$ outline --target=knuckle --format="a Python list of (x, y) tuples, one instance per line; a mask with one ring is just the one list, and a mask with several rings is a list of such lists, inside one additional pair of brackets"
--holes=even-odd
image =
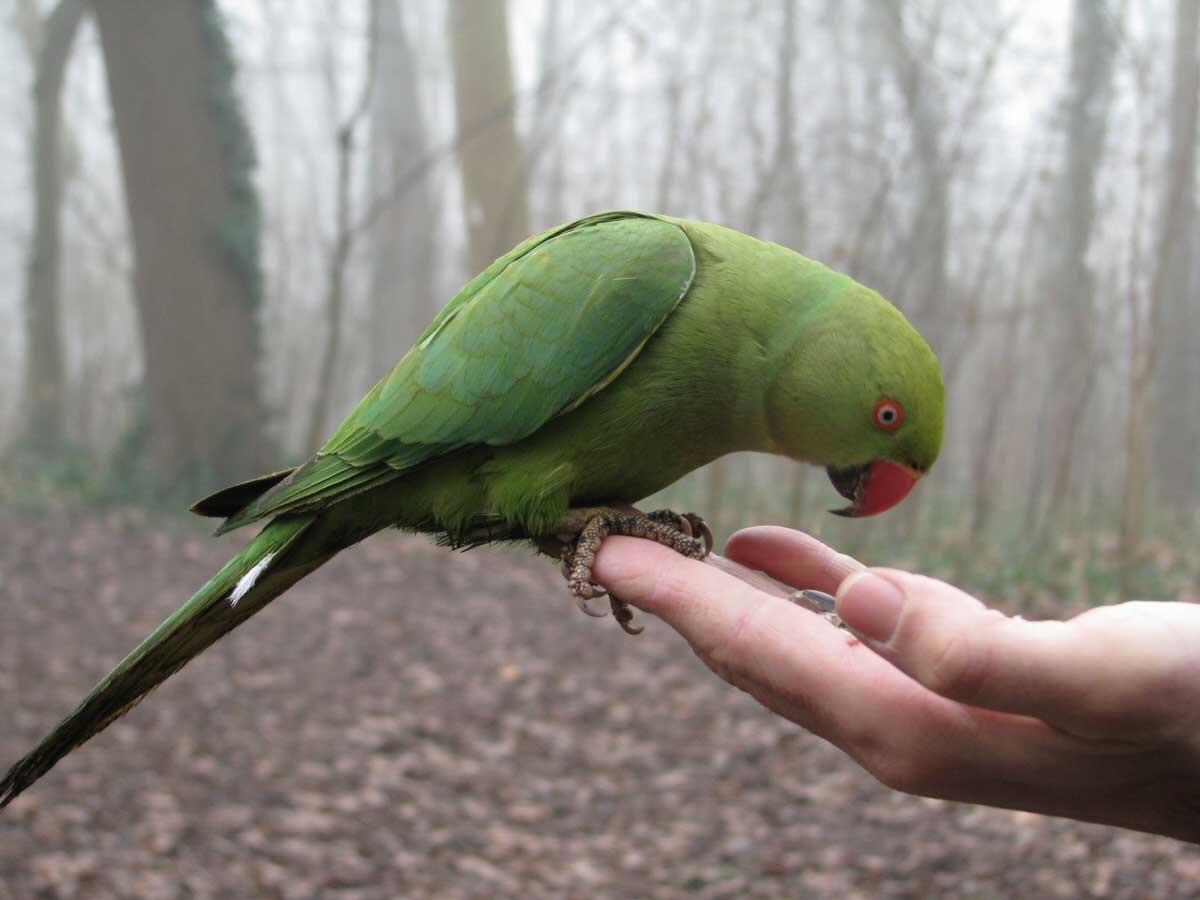
[(832, 584), (840, 584), (851, 573), (865, 570), (865, 566), (853, 557), (840, 553), (832, 553), (825, 558), (821, 567), (821, 576)]
[(983, 688), (986, 669), (985, 655), (967, 631), (960, 630), (951, 632), (934, 643), (922, 668), (920, 680), (931, 690), (940, 695), (967, 702), (979, 696)]
[(889, 723), (876, 716), (843, 717), (829, 738), (851, 756), (869, 773), (887, 787), (903, 792), (918, 794), (925, 792), (932, 779), (931, 764), (926, 764), (928, 749), (921, 741), (909, 737), (905, 726), (898, 722)]
[(860, 760), (869, 773), (888, 788), (908, 794), (927, 794), (932, 780), (928, 765), (924, 765), (920, 756), (905, 752), (906, 751), (893, 745), (889, 747), (877, 747), (864, 759)]

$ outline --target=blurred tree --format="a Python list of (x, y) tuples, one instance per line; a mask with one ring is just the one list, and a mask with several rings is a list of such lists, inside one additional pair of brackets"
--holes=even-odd
[[(372, 379), (382, 377), (404, 353), (441, 306), (433, 284), (436, 262), (435, 207), (428, 178), (417, 179), (402, 194), (401, 202), (390, 203), (371, 226), (368, 254), (371, 318), (369, 366)], [(384, 196), (428, 152), (425, 122), (419, 102), (416, 66), (398, 0), (371, 0), (376, 5), (379, 36), (376, 57), (376, 87), (370, 107), (370, 129), (368, 188), (371, 197)]]
[[(1142, 206), (1152, 178), (1143, 136), (1138, 155), (1138, 197), (1131, 243), (1129, 284), (1130, 328), (1129, 400), (1125, 434), (1126, 467), (1122, 493), (1120, 539), (1122, 587), (1132, 593), (1145, 540), (1147, 496), (1157, 486), (1159, 504), (1175, 517), (1189, 510), (1194, 501), (1197, 470), (1195, 447), (1200, 435), (1193, 418), (1200, 413), (1195, 387), (1200, 381), (1195, 342), (1200, 320), (1190, 288), (1194, 285), (1195, 153), (1197, 118), (1197, 33), (1200, 5), (1196, 0), (1179, 0), (1176, 5), (1171, 105), (1168, 110), (1169, 131), (1164, 174), (1155, 180), (1162, 186), (1147, 290), (1140, 275), (1142, 255), (1138, 241)], [(1133, 55), (1140, 108), (1150, 107), (1146, 59)], [(1157, 478), (1149, 477), (1152, 438)]]
[(1095, 317), (1094, 276), (1087, 259), (1095, 221), (1097, 181), (1105, 148), (1113, 89), (1113, 65), (1117, 44), (1113, 10), (1107, 0), (1073, 0), (1070, 67), (1065, 108), (1066, 126), (1062, 165), (1055, 189), (1041, 290), (1040, 329), (1046, 343), (1049, 379), (1042, 388), (1044, 400), (1039, 420), (1031, 435), (1036, 445), (1033, 477), (1027, 509), (1029, 525), (1063, 519), (1068, 512), (1068, 495), (1084, 414), (1095, 385), (1094, 369), (1098, 350)]
[(1197, 301), (1196, 171), (1197, 107), (1200, 90), (1200, 72), (1197, 61), (1197, 34), (1200, 3), (1195, 0), (1176, 0), (1172, 79), (1166, 171), (1161, 179), (1156, 268), (1152, 290), (1155, 307), (1151, 368), (1153, 372), (1153, 454), (1159, 501), (1174, 508), (1194, 506), (1200, 470), (1196, 449), (1200, 442), (1200, 356), (1195, 343), (1200, 332), (1200, 305)]
[(449, 0), (447, 20), (454, 72), (457, 127), (461, 141), (462, 207), (469, 240), (468, 262), (470, 275), (474, 275), (529, 234), (529, 213), (521, 144), (516, 130), (514, 86), (510, 60), (507, 4), (501, 0), (480, 3), (473, 0)]
[[(352, 185), (356, 163), (356, 142), (360, 127), (365, 123), (375, 90), (380, 39), (379, 18), (384, 4), (379, 0), (366, 0), (367, 12), (366, 48), (367, 60), (361, 88), (350, 112), (340, 122), (338, 64), (334, 56), (332, 42), (326, 41), (323, 48), (322, 65), (326, 96), (335, 134), (336, 160), (334, 232), (330, 245), (324, 306), (325, 332), (304, 448), (305, 453), (315, 452), (323, 443), (340, 363), (347, 278), (351, 254), (364, 226), (362, 222), (352, 220)], [(329, 0), (327, 7), (331, 34), (337, 31), (338, 0)]]
[(51, 450), (63, 446), (66, 370), (60, 319), (60, 244), (63, 177), (60, 138), (62, 86), (71, 48), (84, 12), (84, 0), (61, 0), (42, 23), (33, 9), (26, 9), (24, 36), (35, 66), (33, 93), (35, 113), (31, 149), (34, 177), (34, 227), (30, 245), (25, 293), (25, 328), (26, 342), (23, 402), (24, 441), (37, 450)]
[(672, 212), (677, 170), (681, 161), (680, 142), (682, 99), (685, 87), (682, 77), (673, 73), (667, 76), (665, 84), (665, 143), (657, 181), (654, 210), (665, 213)]
[(550, 227), (563, 222), (566, 216), (564, 146), (565, 138), (561, 125), (565, 118), (563, 111), (568, 96), (575, 84), (554, 83), (555, 68), (561, 63), (560, 50), (564, 34), (561, 24), (561, 4), (552, 2), (546, 5), (539, 42), (539, 102), (536, 114), (535, 133), (546, 157), (537, 181), (541, 187), (541, 207), (539, 227)]
[(167, 486), (183, 490), (255, 474), (263, 461), (262, 414), (256, 372), (261, 281), (259, 263), (260, 210), (252, 176), (254, 150), (234, 88), (235, 66), (213, 0), (127, 0), (93, 4), (105, 61), (135, 257), (135, 291), (145, 363), (146, 413), (143, 445), (135, 448)]
[(800, 62), (797, 44), (797, 0), (781, 0), (779, 8), (780, 18), (776, 56), (776, 82), (774, 86), (774, 144), (764, 170), (758, 174), (758, 182), (751, 196), (744, 220), (747, 231), (795, 248), (805, 249), (808, 241), (807, 199), (796, 136), (798, 118), (795, 102), (795, 69)]
[[(947, 302), (947, 260), (949, 249), (950, 189), (951, 170), (942, 145), (946, 118), (944, 97), (936, 78), (930, 76), (929, 62), (933, 57), (939, 29), (932, 25), (932, 34), (920, 39), (915, 35), (909, 21), (914, 18), (905, 0), (882, 0), (867, 4), (876, 17), (876, 27), (909, 121), (912, 144), (911, 162), (916, 176), (915, 211), (905, 235), (903, 259), (894, 267), (898, 274), (890, 278), (889, 296), (910, 316), (938, 354), (944, 354), (948, 331)], [(939, 6), (933, 15), (939, 21), (945, 9)]]

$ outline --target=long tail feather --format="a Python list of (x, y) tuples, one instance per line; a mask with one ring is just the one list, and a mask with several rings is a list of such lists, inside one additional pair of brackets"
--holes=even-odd
[(331, 553), (297, 552), (296, 542), (316, 519), (312, 516), (281, 518), (270, 523), (261, 533), (99, 682), (82, 702), (0, 780), (0, 809), (8, 804), (65, 756), (135, 706), (146, 694), (223, 635), (239, 625), (298, 580), (329, 558)]

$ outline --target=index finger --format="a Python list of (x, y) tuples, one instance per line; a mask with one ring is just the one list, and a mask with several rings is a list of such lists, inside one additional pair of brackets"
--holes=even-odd
[(756, 526), (739, 531), (730, 538), (724, 550), (728, 557), (751, 568), (759, 570), (796, 588), (817, 590), (832, 594), (849, 575), (866, 569), (862, 563), (829, 547), (810, 535), (792, 529), (776, 526)]
[[(593, 568), (595, 579), (620, 598), (664, 620), (683, 635), (707, 664), (723, 677), (803, 725), (827, 736), (841, 725), (837, 718), (871, 714), (872, 703), (857, 696), (865, 668), (885, 674), (888, 664), (875, 655), (850, 646), (844, 636), (823, 619), (785, 599), (759, 590), (720, 569), (685, 557), (654, 542), (633, 538), (611, 537), (604, 541)], [(781, 696), (788, 697), (788, 709), (778, 708)]]

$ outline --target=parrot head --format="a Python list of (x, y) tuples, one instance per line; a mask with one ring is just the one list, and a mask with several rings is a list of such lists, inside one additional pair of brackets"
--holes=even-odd
[(899, 503), (936, 461), (942, 444), (945, 404), (945, 391), (939, 362), (927, 343), (894, 306), (867, 288), (852, 282), (784, 351), (767, 399), (768, 422), (775, 446), (789, 456), (825, 467), (834, 487), (851, 504), (831, 511), (841, 516), (862, 517), (882, 513)]

